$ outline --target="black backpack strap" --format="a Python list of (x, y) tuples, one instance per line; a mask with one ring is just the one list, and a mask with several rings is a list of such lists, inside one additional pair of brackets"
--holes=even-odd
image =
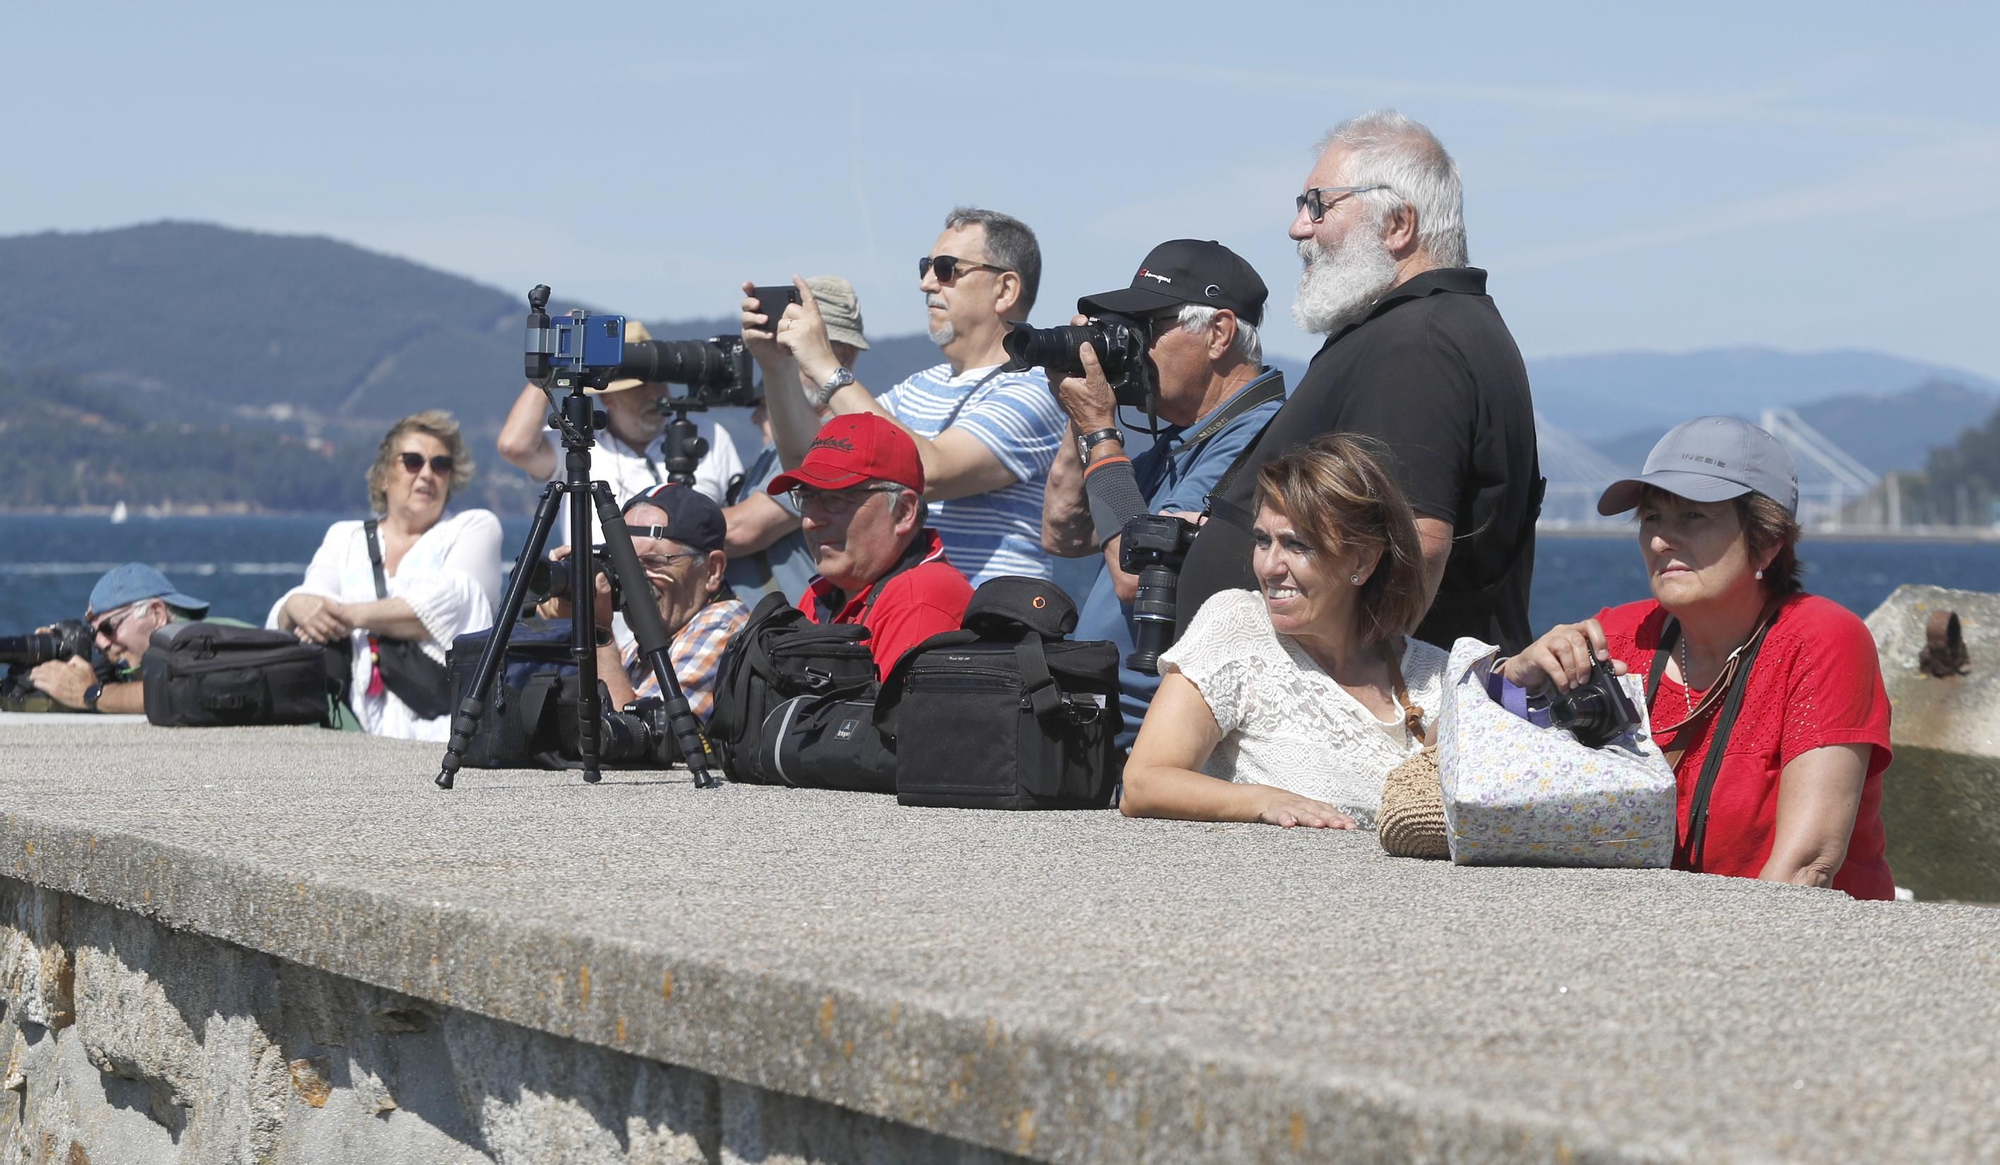
[(1029, 635), (1023, 637), (1015, 646), (1015, 654), (1023, 679), (1024, 692), (1037, 719), (1046, 721), (1063, 708), (1063, 695), (1049, 669), (1042, 640), (1038, 636)]
[(1649, 710), (1656, 696), (1659, 685), (1679, 634), (1678, 621), (1670, 615), (1666, 620), (1660, 634), (1651, 666), (1645, 692), (1646, 703)]
[(383, 554), (378, 533), (379, 521), (371, 517), (363, 522), (372, 566), (377, 599), (388, 598)]
[(1709, 743), (1703, 766), (1691, 797), (1686, 841), (1676, 855), (1686, 869), (1698, 870), (1703, 859), (1710, 797), (1719, 773), (1729, 734), (1738, 715), (1755, 661), (1773, 620), (1762, 626), (1745, 649), (1744, 656), (1729, 690)]

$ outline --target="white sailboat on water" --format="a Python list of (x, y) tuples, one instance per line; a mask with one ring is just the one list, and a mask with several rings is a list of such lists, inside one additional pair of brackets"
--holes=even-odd
[(110, 515), (110, 520), (114, 525), (126, 522), (128, 518), (128, 508), (125, 500), (119, 500), (114, 506)]

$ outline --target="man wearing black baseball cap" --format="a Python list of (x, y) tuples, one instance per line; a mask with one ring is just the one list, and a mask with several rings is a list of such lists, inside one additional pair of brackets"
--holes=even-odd
[(1146, 328), (1157, 377), (1157, 415), (1169, 424), (1150, 447), (1129, 457), (1117, 421), (1113, 392), (1090, 348), (1080, 350), (1087, 376), (1062, 380), (1055, 392), (1070, 420), (1075, 456), (1059, 453), (1044, 492), (1043, 546), (1053, 554), (1075, 558), (1101, 552), (1106, 564), (1080, 611), (1076, 637), (1119, 643), (1124, 724), (1118, 744), (1129, 747), (1159, 681), (1124, 662), (1135, 648), (1131, 606), (1137, 579), (1120, 568), (1121, 531), (1128, 520), (1148, 512), (1195, 518), (1227, 469), (1278, 410), (1285, 394), (1282, 373), (1262, 365), (1259, 332), (1268, 292), (1250, 264), (1218, 242), (1181, 239), (1160, 244), (1149, 253), (1126, 288), (1082, 298), (1076, 323), (1113, 314), (1137, 320)]
[[(635, 551), (653, 592), (652, 599), (671, 637), (670, 652), (678, 681), (695, 715), (705, 723), (712, 711), (721, 656), (731, 637), (748, 623), (749, 611), (725, 583), (727, 522), (719, 505), (695, 488), (663, 482), (635, 493), (622, 507)], [(660, 695), (659, 682), (633, 641), (622, 650), (609, 633), (613, 611), (608, 583), (599, 575), (596, 620), (602, 642), (598, 650), (598, 674), (610, 694), (609, 708), (622, 708), (636, 699)], [(571, 609), (567, 597), (544, 601), (539, 613), (552, 618), (569, 617)], [(569, 547), (551, 553), (553, 560), (567, 557)]]

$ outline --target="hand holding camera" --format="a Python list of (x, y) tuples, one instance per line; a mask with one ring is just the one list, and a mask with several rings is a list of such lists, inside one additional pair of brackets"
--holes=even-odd
[[(1057, 382), (1055, 391), (1059, 402), (1079, 433), (1089, 433), (1116, 427), (1117, 402), (1113, 389), (1093, 346), (1088, 343), (1079, 343), (1075, 358), (1082, 370), (1082, 375), (1064, 377)], [(1072, 326), (1083, 327), (1090, 322), (1087, 316), (1077, 315), (1072, 320)]]
[[(529, 591), (543, 596), (536, 606), (537, 613), (544, 618), (558, 619), (571, 617), (573, 606), (568, 587), (569, 571), (553, 569), (554, 565), (566, 562), (571, 552), (571, 546), (562, 546), (551, 552), (548, 559), (549, 569), (537, 569), (530, 578)], [(601, 629), (609, 629), (618, 599), (609, 575), (600, 567), (594, 573), (595, 592), (594, 625)]]
[(1530, 704), (1545, 703), (1552, 724), (1570, 731), (1584, 745), (1598, 749), (1618, 739), (1641, 720), (1617, 679), (1628, 671), (1622, 661), (1611, 660), (1602, 627), (1593, 618), (1575, 624), (1558, 625), (1500, 668), (1502, 678), (1534, 694)]

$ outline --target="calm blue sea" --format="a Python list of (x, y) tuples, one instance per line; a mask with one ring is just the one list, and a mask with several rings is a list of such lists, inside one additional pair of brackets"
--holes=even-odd
[[(210, 600), (216, 612), (259, 623), (278, 596), (297, 583), (333, 516), (154, 518), (136, 516), (116, 526), (103, 517), (0, 516), (0, 634), (16, 633), (65, 617), (81, 617), (90, 588), (103, 570), (132, 559), (156, 565), (187, 593)], [(1803, 548), (1809, 588), (1865, 615), (1902, 582), (1982, 590), (2000, 588), (2000, 543), (1810, 541)], [(1541, 537), (1531, 615), (1536, 628), (1588, 615), (1605, 606), (1646, 596), (1646, 585), (1633, 536), (1621, 533), (1599, 537)], [(510, 558), (526, 536), (526, 517), (504, 519)]]

